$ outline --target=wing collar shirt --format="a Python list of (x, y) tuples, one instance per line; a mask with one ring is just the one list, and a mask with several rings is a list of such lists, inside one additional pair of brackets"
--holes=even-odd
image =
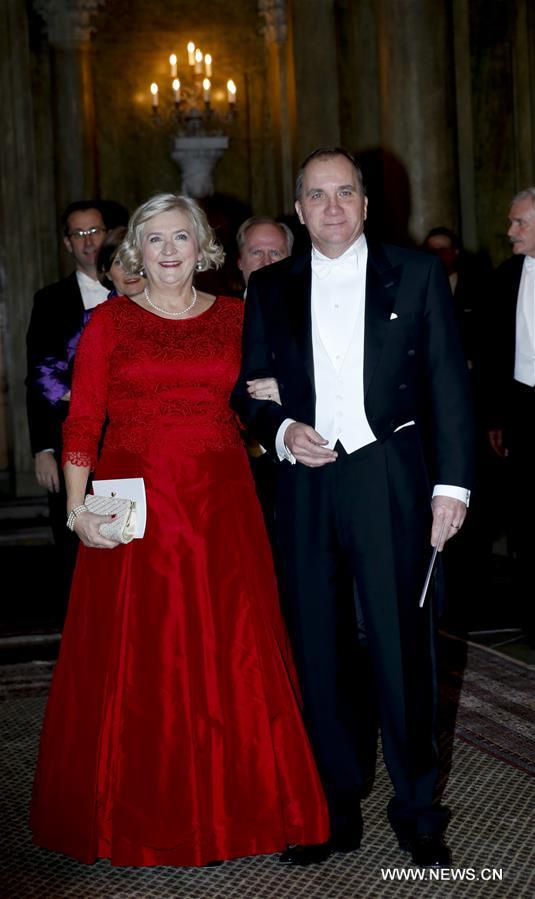
[(110, 291), (99, 282), (93, 279), (81, 271), (77, 271), (76, 275), (82, 298), (83, 305), (85, 310), (91, 310), (106, 300)]
[(316, 394), (316, 430), (329, 441), (329, 449), (339, 440), (348, 454), (376, 440), (365, 413), (363, 383), (364, 357), (364, 328), (367, 246), (365, 236), (361, 235), (339, 258), (329, 259), (314, 248), (312, 254), (311, 320)]
[(535, 257), (526, 256), (524, 260), (518, 296), (516, 316), (516, 335), (514, 379), (531, 387), (535, 387)]

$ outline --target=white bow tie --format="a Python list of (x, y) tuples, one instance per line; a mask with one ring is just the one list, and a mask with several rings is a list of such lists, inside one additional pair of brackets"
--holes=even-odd
[(358, 260), (356, 254), (352, 253), (351, 254), (331, 259), (329, 258), (313, 255), (311, 264), (313, 273), (318, 277), (323, 279), (329, 275), (334, 270), (343, 270), (354, 271), (358, 269)]

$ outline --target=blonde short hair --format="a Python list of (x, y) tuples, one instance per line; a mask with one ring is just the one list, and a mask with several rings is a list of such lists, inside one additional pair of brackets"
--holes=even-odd
[(143, 268), (142, 243), (144, 227), (155, 216), (168, 211), (177, 210), (186, 216), (193, 228), (200, 254), (198, 270), (203, 271), (213, 268), (220, 268), (223, 263), (225, 256), (223, 249), (216, 239), (215, 234), (208, 221), (204, 212), (192, 198), (168, 193), (162, 193), (154, 196), (136, 209), (130, 219), (126, 235), (117, 254), (126, 271), (141, 272)]

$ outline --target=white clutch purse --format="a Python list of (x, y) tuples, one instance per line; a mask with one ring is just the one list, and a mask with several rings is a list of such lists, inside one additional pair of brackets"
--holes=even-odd
[(100, 515), (116, 515), (113, 521), (104, 523), (99, 527), (99, 531), (102, 536), (114, 541), (127, 544), (134, 538), (136, 531), (136, 501), (115, 496), (104, 496), (87, 494), (85, 498), (85, 505), (90, 512)]

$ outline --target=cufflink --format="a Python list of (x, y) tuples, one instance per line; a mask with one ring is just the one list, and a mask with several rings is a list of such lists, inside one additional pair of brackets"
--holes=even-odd
[(398, 315), (396, 313), (392, 312), (390, 316), (390, 320), (394, 320), (398, 318)]

